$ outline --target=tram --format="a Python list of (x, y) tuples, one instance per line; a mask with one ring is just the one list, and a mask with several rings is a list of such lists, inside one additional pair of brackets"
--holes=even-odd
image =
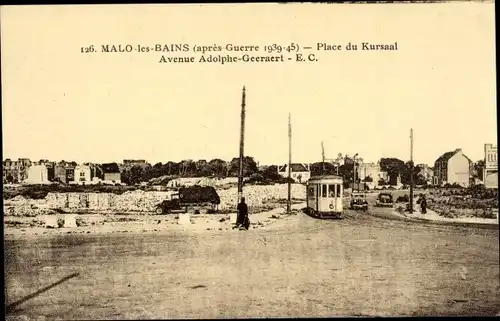
[(307, 212), (312, 215), (322, 218), (330, 217), (343, 218), (343, 179), (339, 176), (329, 175), (327, 176), (314, 176), (309, 179), (307, 183)]

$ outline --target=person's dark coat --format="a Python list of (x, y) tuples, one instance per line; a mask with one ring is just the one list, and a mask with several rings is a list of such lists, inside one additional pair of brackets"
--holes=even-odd
[(248, 208), (247, 204), (243, 201), (238, 204), (237, 209), (238, 214), (237, 215), (237, 225), (240, 225), (245, 223), (245, 218), (249, 217), (248, 216)]
[(424, 198), (422, 198), (420, 203), (421, 209), (422, 214), (426, 214), (427, 202), (428, 201)]

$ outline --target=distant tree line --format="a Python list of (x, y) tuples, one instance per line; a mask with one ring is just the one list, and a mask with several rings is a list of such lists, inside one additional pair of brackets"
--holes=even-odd
[[(215, 159), (208, 161), (204, 161), (184, 160), (180, 162), (169, 161), (165, 163), (160, 162), (153, 165), (148, 164), (144, 165), (135, 165), (129, 168), (123, 168), (121, 175), (122, 182), (129, 184), (136, 184), (142, 182), (146, 182), (152, 179), (165, 176), (182, 177), (211, 177), (215, 178), (236, 177), (239, 173), (239, 158), (234, 158), (229, 162), (219, 159)], [(253, 157), (248, 156), (244, 158), (243, 167), (243, 173), (245, 177), (251, 178), (255, 181), (267, 180), (272, 181), (281, 179), (277, 171), (277, 166), (270, 166), (260, 171), (256, 162)]]
[[(201, 160), (197, 161), (191, 160), (184, 160), (180, 162), (169, 161), (165, 163), (160, 162), (153, 165), (148, 164), (144, 165), (135, 165), (129, 168), (124, 168), (121, 174), (122, 182), (129, 184), (135, 184), (148, 181), (152, 179), (165, 176), (180, 177), (212, 177), (216, 178), (237, 177), (239, 173), (239, 158), (235, 157), (229, 162), (218, 158), (207, 161)], [(243, 171), (244, 177), (247, 177), (249, 182), (266, 184), (275, 182), (282, 183), (288, 181), (278, 174), (278, 166), (274, 165), (269, 166), (259, 169), (257, 163), (253, 157), (247, 156), (244, 158)], [(311, 176), (322, 175), (338, 175), (342, 177), (346, 185), (351, 184), (353, 180), (354, 160), (347, 158), (344, 164), (338, 167), (332, 163), (326, 162), (325, 163), (319, 162), (314, 163), (310, 165)], [(400, 176), (402, 185), (410, 185), (410, 172), (411, 164), (396, 158), (382, 158), (380, 161), (381, 170), (387, 173), (389, 177)], [(414, 183), (417, 185), (426, 185), (426, 178), (421, 174), (421, 168), (414, 166)], [(369, 177), (363, 179), (359, 177), (356, 172), (356, 183), (364, 182), (367, 183), (379, 178)], [(390, 182), (383, 181), (378, 181), (379, 185), (388, 185)], [(356, 167), (360, 166), (357, 162)]]
[[(391, 183), (377, 177), (368, 176), (365, 178), (359, 177), (358, 173), (354, 174), (354, 160), (347, 158), (344, 163), (337, 168), (337, 166), (331, 163), (326, 163), (318, 162), (311, 165), (311, 175), (338, 175), (342, 177), (345, 185), (347, 186), (351, 184), (355, 177), (356, 183), (368, 183), (373, 182), (376, 178), (378, 181), (378, 185), (388, 185)], [(395, 158), (381, 158), (380, 163), (380, 170), (387, 173), (387, 177), (395, 177), (399, 176), (403, 185), (409, 185), (411, 180), (411, 163)], [(422, 168), (418, 166), (414, 166), (413, 171), (414, 175), (413, 177), (415, 185), (423, 185), (427, 184), (425, 176), (421, 172)], [(356, 161), (356, 168), (358, 168), (361, 164)]]
[[(406, 162), (396, 158), (381, 158), (380, 162), (381, 170), (388, 173), (387, 177), (392, 177), (399, 176), (401, 180), (401, 184), (406, 185), (410, 185), (411, 181), (412, 165), (410, 161)], [(423, 168), (413, 165), (413, 181), (415, 185), (426, 185), (427, 181), (425, 177), (421, 172)], [(379, 182), (379, 185), (388, 185), (388, 182), (382, 181), (384, 182)]]

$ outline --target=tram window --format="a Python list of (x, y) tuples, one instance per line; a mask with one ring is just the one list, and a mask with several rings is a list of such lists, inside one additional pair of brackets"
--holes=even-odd
[(333, 185), (328, 185), (329, 188), (328, 193), (329, 197), (333, 198), (334, 196), (335, 198), (335, 185), (331, 184)]
[(312, 186), (310, 187), (309, 188), (309, 196), (314, 197), (315, 195), (315, 188), (316, 187)]
[(336, 196), (339, 197), (341, 196), (341, 187), (343, 187), (339, 184), (337, 184), (336, 187)]
[(327, 195), (327, 185), (322, 185), (322, 197), (325, 197), (326, 199)]

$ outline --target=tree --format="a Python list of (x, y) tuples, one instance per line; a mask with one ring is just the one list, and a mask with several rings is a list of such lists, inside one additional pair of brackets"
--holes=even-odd
[(130, 184), (136, 184), (140, 182), (143, 175), (143, 171), (142, 167), (138, 165), (134, 165), (130, 170), (130, 179), (129, 177)]
[[(243, 176), (248, 177), (249, 177), (253, 174), (258, 172), (258, 167), (253, 157), (247, 156), (245, 156), (243, 160)], [(229, 165), (229, 176), (239, 176), (239, 158), (233, 158)]]
[(142, 168), (140, 182), (146, 182), (155, 177), (157, 177), (158, 176), (154, 176), (154, 171), (153, 167), (149, 164), (143, 167)]
[(152, 178), (159, 177), (164, 175), (163, 172), (163, 164), (160, 162), (159, 162), (152, 166), (151, 174)]
[(344, 181), (352, 182), (353, 172), (354, 168), (353, 163), (344, 163), (343, 165), (339, 166), (339, 174), (342, 178), (343, 176)]
[(417, 185), (426, 185), (427, 183), (427, 181), (424, 175), (420, 173), (418, 173), (415, 177), (414, 184)]
[(471, 169), (472, 174), (472, 178), (475, 179), (484, 180), (483, 175), (483, 170), (485, 166), (484, 161), (485, 160), (480, 160), (478, 161), (473, 163), (471, 167), (472, 167), (472, 171)]
[(135, 165), (130, 168), (131, 169), (125, 170), (121, 173), (121, 182), (131, 185), (137, 184), (141, 182), (146, 182), (153, 178), (153, 174), (155, 170), (153, 166), (149, 165), (147, 166)]
[(317, 162), (312, 164), (310, 169), (311, 171), (311, 176), (326, 175), (336, 175), (337, 171), (337, 169), (335, 165), (331, 163), (327, 162)]
[(179, 164), (175, 162), (171, 161), (166, 162), (168, 163), (163, 164), (162, 169), (162, 175), (175, 175), (179, 174)]
[(209, 171), (211, 175), (218, 177), (225, 177), (227, 173), (227, 162), (221, 159), (212, 159), (208, 164), (208, 171)]
[(192, 160), (182, 160), (179, 164), (179, 175), (185, 177), (193, 177), (196, 173), (196, 163)]
[(396, 175), (400, 174), (404, 171), (406, 166), (405, 165), (404, 161), (401, 160), (396, 158), (381, 158), (380, 163), (381, 170), (385, 172), (389, 175)]
[(271, 165), (267, 167), (262, 171), (263, 178), (273, 181), (277, 181), (281, 179), (282, 178), (281, 175), (278, 174), (278, 166), (274, 165)]
[(210, 172), (208, 164), (206, 161), (207, 160), (198, 160), (196, 163), (196, 176), (203, 176), (201, 177), (211, 176), (212, 173)]
[[(399, 173), (401, 176), (401, 183), (405, 185), (409, 185), (411, 182), (411, 162), (409, 161), (404, 164), (404, 166), (400, 169)], [(421, 172), (423, 168), (419, 166), (413, 166), (413, 172), (414, 184), (416, 184), (416, 180), (419, 174), (422, 176)], [(417, 185), (421, 185), (423, 184), (419, 184)]]

